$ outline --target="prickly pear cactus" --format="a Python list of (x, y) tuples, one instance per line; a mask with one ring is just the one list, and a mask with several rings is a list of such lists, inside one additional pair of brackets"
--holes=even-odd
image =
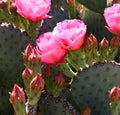
[(42, 95), (39, 102), (39, 109), (40, 115), (80, 115), (73, 107), (70, 103), (66, 101), (67, 100), (60, 97), (56, 98), (54, 98), (46, 93), (42, 94)]
[(22, 85), (22, 83), (21, 74), (24, 68), (22, 56), (22, 52), (26, 47), (28, 43), (33, 44), (33, 43), (29, 37), (28, 35), (21, 31), (17, 29), (12, 26), (3, 24), (1, 24), (0, 27), (0, 113), (1, 115), (5, 115), (10, 114), (8, 115), (13, 115), (13, 112), (11, 106), (9, 102), (9, 96), (8, 92), (13, 89), (12, 88), (14, 83), (18, 83), (18, 84)]
[(45, 32), (49, 32), (53, 30), (53, 29), (56, 25), (56, 23), (60, 22), (66, 19), (69, 19), (69, 16), (67, 11), (62, 8), (56, 8), (54, 9), (53, 9), (47, 14), (52, 17), (50, 18), (48, 18), (43, 20), (41, 25), (39, 29), (39, 35), (45, 33)]
[(96, 0), (98, 1), (94, 0), (77, 0), (78, 2), (82, 4), (89, 9), (102, 14), (105, 8), (106, 6), (107, 8), (107, 0)]
[(82, 20), (84, 21), (87, 26), (87, 35), (90, 35), (91, 33), (97, 38), (99, 42), (101, 41), (103, 37), (106, 37), (110, 42), (110, 40), (113, 36), (114, 35), (110, 33), (105, 26), (107, 25), (105, 20), (103, 16), (103, 14), (97, 13), (91, 10), (87, 9), (84, 7), (82, 8), (86, 10), (84, 13), (84, 14), (81, 15)]
[(91, 67), (84, 69), (82, 70), (84, 71), (80, 71), (74, 79), (71, 85), (71, 93), (74, 100), (77, 105), (78, 110), (83, 108), (87, 106), (89, 106), (90, 107), (92, 112), (91, 115), (110, 115), (111, 113), (109, 105), (110, 101), (108, 95), (109, 97), (109, 92), (112, 88), (112, 87), (116, 86), (120, 86), (120, 73), (119, 75), (120, 68), (120, 64), (119, 64), (115, 62), (105, 62), (103, 63), (99, 63), (95, 64)]

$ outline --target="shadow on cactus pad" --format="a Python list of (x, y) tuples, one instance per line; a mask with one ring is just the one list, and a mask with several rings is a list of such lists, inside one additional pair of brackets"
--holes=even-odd
[(28, 35), (21, 31), (17, 29), (12, 26), (5, 24), (1, 24), (0, 27), (0, 115), (13, 115), (13, 110), (12, 106), (9, 102), (9, 93), (12, 89), (14, 84), (15, 83), (19, 84), (21, 87), (22, 83), (21, 74), (24, 68), (22, 54), (23, 51), (26, 47), (28, 43), (33, 44), (33, 43), (29, 37)]
[(79, 110), (87, 106), (91, 108), (91, 115), (111, 115), (111, 111), (109, 105), (110, 102), (109, 97), (109, 91), (115, 86), (120, 86), (120, 73), (119, 75), (120, 68), (120, 64), (119, 64), (115, 62), (103, 62), (105, 63), (100, 63), (94, 64), (94, 65), (79, 72), (73, 81), (71, 85), (71, 93), (74, 100), (77, 106), (78, 111)]

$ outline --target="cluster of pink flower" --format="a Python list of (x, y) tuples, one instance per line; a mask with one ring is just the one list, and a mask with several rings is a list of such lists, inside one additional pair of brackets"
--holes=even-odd
[[(53, 30), (52, 32), (48, 32), (41, 35), (39, 37), (36, 41), (36, 48), (41, 57), (41, 61), (48, 64), (52, 64), (63, 63), (65, 60), (66, 55), (68, 50), (77, 50), (83, 45), (85, 36), (86, 34), (86, 26), (83, 21), (76, 19), (73, 19), (69, 20), (64, 20), (63, 22), (59, 22)], [(17, 12), (22, 16), (29, 20), (33, 21), (37, 21), (45, 18), (50, 9), (51, 1), (52, 0), (36, 0), (38, 1), (30, 0), (26, 1), (22, 0), (11, 0), (15, 2), (17, 8)], [(109, 31), (117, 35), (118, 36), (120, 36), (120, 4), (114, 4), (113, 6), (106, 8), (104, 12), (104, 16), (108, 25), (108, 27), (107, 27)]]
[(80, 20), (74, 19), (72, 20), (64, 20), (63, 22), (59, 22), (53, 30), (52, 32), (48, 32), (39, 36), (39, 37), (36, 41), (36, 48), (39, 53), (40, 53), (41, 57), (41, 61), (48, 64), (52, 64), (61, 63), (65, 61), (65, 57), (67, 53), (68, 50), (77, 50), (81, 47), (84, 42), (84, 40), (86, 33), (86, 25)]

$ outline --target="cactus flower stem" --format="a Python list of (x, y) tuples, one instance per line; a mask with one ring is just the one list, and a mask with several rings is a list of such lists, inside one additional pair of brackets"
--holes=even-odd
[(76, 17), (76, 0), (66, 0), (68, 1), (69, 9), (69, 14), (71, 19), (77, 18)]
[(111, 109), (112, 111), (112, 115), (119, 115), (120, 110), (119, 112), (120, 108), (120, 101), (112, 101), (110, 104)]
[(26, 111), (25, 110), (25, 105), (23, 104), (12, 104), (15, 111), (15, 114), (18, 115), (27, 115)]

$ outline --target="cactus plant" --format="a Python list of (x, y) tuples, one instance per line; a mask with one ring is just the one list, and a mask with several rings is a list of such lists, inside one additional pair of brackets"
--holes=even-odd
[(67, 100), (61, 97), (54, 98), (46, 93), (43, 93), (43, 94), (39, 102), (38, 111), (39, 111), (41, 115), (49, 115), (47, 114), (52, 115), (56, 115), (54, 114), (61, 115), (80, 115), (69, 102), (65, 101)]
[(51, 17), (43, 20), (42, 21), (42, 22), (39, 28), (39, 35), (45, 33), (45, 32), (49, 32), (53, 30), (53, 29), (56, 25), (57, 23), (62, 21), (66, 19), (69, 19), (69, 16), (67, 10), (66, 10), (62, 8), (58, 7), (59, 8), (55, 8), (51, 10), (51, 11), (47, 14)]
[[(10, 110), (11, 107), (8, 100), (9, 98), (8, 92), (10, 91), (13, 86), (14, 82), (18, 82), (17, 83), (22, 85), (23, 86), (21, 77), (21, 73), (24, 67), (22, 59), (22, 53), (21, 53), (23, 50), (29, 43), (33, 45), (33, 43), (29, 36), (25, 33), (20, 30), (19, 30), (14, 27), (10, 25), (5, 24), (1, 24), (0, 27), (0, 60), (0, 93), (0, 114), (11, 114), (11, 112), (14, 112)], [(8, 111), (5, 110), (8, 109)], [(4, 103), (4, 107), (3, 105)]]
[(95, 64), (91, 67), (86, 68), (83, 70), (78, 72), (77, 76), (74, 79), (71, 85), (71, 91), (72, 97), (76, 100), (74, 100), (77, 105), (77, 108), (78, 110), (84, 108), (85, 106), (89, 106), (91, 108), (92, 112), (91, 114), (94, 115), (110, 115), (111, 113), (109, 106), (109, 103), (110, 101), (108, 97), (108, 91), (114, 86), (120, 86), (119, 75), (120, 68), (120, 64), (115, 62), (105, 62), (103, 63), (97, 63)]

